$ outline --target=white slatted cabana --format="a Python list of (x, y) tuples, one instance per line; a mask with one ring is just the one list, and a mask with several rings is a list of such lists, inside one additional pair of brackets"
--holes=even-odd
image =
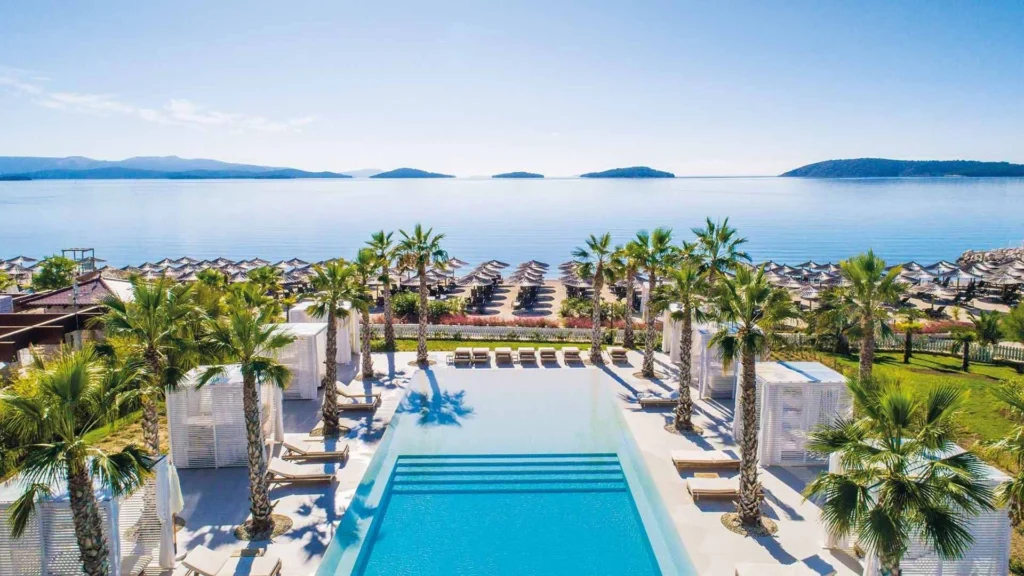
[[(199, 378), (206, 367), (200, 367), (190, 372), (177, 388), (166, 395), (170, 446), (174, 464), (180, 468), (206, 468), (247, 466), (247, 443), (243, 404), (243, 383), (240, 365), (224, 366), (225, 373), (198, 387)], [(284, 440), (281, 389), (270, 383), (259, 385), (261, 417), (265, 439), (280, 442)]]
[[(823, 464), (822, 460), (805, 449), (808, 434), (821, 424), (832, 423), (836, 418), (848, 415), (852, 408), (852, 400), (846, 387), (846, 381), (843, 375), (817, 362), (756, 362), (756, 409), (759, 427), (759, 459), (762, 465), (802, 465)], [(735, 438), (739, 438), (742, 431), (741, 377), (734, 377), (736, 404), (733, 431)]]
[[(181, 497), (176, 474), (164, 456), (156, 462), (153, 476), (138, 490), (130, 496), (114, 498), (107, 489), (95, 488), (104, 532), (110, 551), (111, 576), (131, 576), (146, 568), (148, 572), (174, 568), (174, 531), (172, 516), (181, 510)], [(24, 493), (27, 483), (23, 477), (18, 476), (0, 485), (0, 573), (4, 576), (74, 576), (83, 575), (66, 485), (52, 485), (50, 496), (37, 503), (36, 511), (21, 537), (16, 540), (10, 536), (9, 514), (12, 503)]]
[[(347, 301), (343, 306), (349, 313), (343, 318), (337, 318), (337, 364), (347, 364), (352, 361), (353, 353), (359, 354), (360, 342), (358, 313), (351, 309), (351, 305)], [(288, 311), (288, 323), (313, 323), (326, 322), (326, 318), (319, 318), (311, 316), (307, 310), (313, 303), (307, 301), (298, 303)]]
[(292, 375), (291, 381), (283, 393), (284, 400), (316, 400), (318, 396), (318, 389), (325, 374), (326, 345), (327, 323), (288, 323), (277, 325), (282, 333), (297, 338), (294, 342), (278, 352), (277, 359), (291, 371)]
[(668, 354), (671, 362), (674, 364), (678, 364), (680, 360), (679, 347), (679, 342), (682, 322), (671, 317), (675, 313), (681, 311), (681, 305), (677, 303), (669, 304), (662, 316), (663, 329), (662, 340), (662, 352)]
[(704, 399), (733, 397), (736, 377), (736, 370), (738, 363), (726, 363), (723, 359), (719, 348), (711, 346), (711, 339), (718, 330), (718, 325), (702, 325), (695, 328), (693, 338), (693, 346), (695, 355), (697, 359), (694, 363), (699, 397)]

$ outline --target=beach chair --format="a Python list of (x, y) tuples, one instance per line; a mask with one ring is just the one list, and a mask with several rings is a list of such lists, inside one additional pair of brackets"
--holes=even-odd
[(265, 556), (265, 549), (242, 549), (229, 553), (221, 553), (215, 552), (204, 546), (200, 545), (189, 551), (182, 564), (186, 569), (185, 576), (279, 576), (282, 567), (280, 558), (273, 556)]
[(509, 347), (496, 347), (495, 350), (495, 360), (497, 364), (512, 364), (513, 362), (512, 349)]
[(740, 458), (723, 451), (713, 450), (673, 450), (670, 455), (673, 463), (678, 470), (697, 468), (733, 468), (738, 469), (740, 465)]
[(690, 478), (686, 480), (688, 490), (695, 502), (701, 497), (708, 498), (736, 498), (739, 494), (739, 478)]
[(152, 563), (152, 557), (148, 555), (129, 555), (122, 558), (120, 565), (120, 572), (121, 576), (144, 576), (147, 567)]
[(312, 443), (301, 440), (293, 440), (285, 439), (283, 442), (284, 454), (280, 457), (285, 460), (315, 460), (332, 459), (347, 460), (349, 453), (349, 446), (347, 445), (341, 448), (329, 449), (322, 443)]
[(521, 364), (528, 362), (536, 363), (537, 361), (536, 350), (532, 347), (519, 347), (518, 352), (519, 360)]
[(642, 409), (653, 408), (668, 408), (675, 407), (678, 403), (678, 392), (674, 392), (669, 395), (662, 395), (649, 391), (637, 393), (637, 399)]
[(309, 470), (280, 459), (272, 459), (268, 466), (268, 480), (271, 485), (275, 484), (290, 483), (330, 483), (334, 481), (335, 477), (333, 473), (327, 473), (320, 471)]
[(344, 390), (339, 388), (337, 392), (339, 396), (338, 407), (339, 410), (367, 410), (372, 411), (377, 409), (380, 405), (381, 401), (381, 397), (379, 393), (375, 393), (369, 394), (365, 393), (349, 394)]
[(573, 362), (582, 362), (579, 348), (575, 347), (564, 347), (562, 350), (564, 359), (566, 363)]
[(628, 363), (626, 348), (615, 346), (608, 349), (608, 353), (613, 363)]
[(472, 359), (474, 364), (479, 363), (488, 363), (490, 360), (490, 352), (489, 348), (472, 348)]
[(538, 350), (539, 358), (541, 363), (553, 362), (557, 364), (557, 356), (556, 349), (552, 347), (540, 347)]
[(734, 566), (735, 572), (735, 576), (833, 576), (836, 574), (835, 570), (823, 573), (808, 566), (802, 563), (790, 564), (786, 565), (762, 563), (739, 563)]
[(469, 364), (473, 362), (472, 353), (472, 349), (467, 347), (459, 347), (454, 352), (454, 359), (453, 361), (455, 365), (465, 364)]

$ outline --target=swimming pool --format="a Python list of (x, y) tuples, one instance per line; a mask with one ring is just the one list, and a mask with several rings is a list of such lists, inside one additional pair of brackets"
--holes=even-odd
[(610, 379), (602, 371), (591, 369), (541, 370), (440, 370), (417, 373), (334, 536), (316, 575), (320, 576), (404, 574), (428, 576), (462, 574), (513, 575), (602, 574), (695, 574), (613, 399)]

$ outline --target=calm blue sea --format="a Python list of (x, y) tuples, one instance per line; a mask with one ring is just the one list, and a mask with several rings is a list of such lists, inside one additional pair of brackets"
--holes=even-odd
[(610, 231), (617, 242), (627, 240), (637, 229), (668, 226), (685, 236), (706, 217), (730, 219), (750, 241), (749, 250), (755, 258), (788, 262), (837, 260), (871, 247), (889, 259), (931, 261), (956, 258), (963, 250), (1021, 245), (1024, 235), (1024, 179), (906, 179), (812, 180), (764, 177), (760, 178), (685, 178), (669, 180), (499, 180), (477, 179), (423, 180), (151, 181), (58, 181), (0, 182), (0, 259), (20, 255), (41, 256), (71, 247), (94, 247), (98, 256), (117, 266), (178, 256), (281, 259), (350, 256), (374, 230), (408, 228), (418, 221), (445, 233), (449, 254), (474, 263), (493, 258), (514, 262), (535, 259), (555, 263), (568, 259), (571, 249), (589, 234)]

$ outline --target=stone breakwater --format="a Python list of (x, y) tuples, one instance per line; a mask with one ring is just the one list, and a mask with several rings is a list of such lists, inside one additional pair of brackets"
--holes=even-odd
[(1020, 247), (1008, 248), (1002, 248), (990, 250), (967, 250), (956, 260), (961, 264), (966, 264), (978, 262), (991, 262), (1000, 263), (1015, 260), (1019, 260), (1024, 261), (1024, 246)]

